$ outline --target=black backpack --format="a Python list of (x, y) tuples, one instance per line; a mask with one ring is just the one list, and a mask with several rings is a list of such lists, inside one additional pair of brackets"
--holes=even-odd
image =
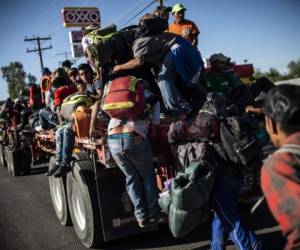
[[(230, 104), (224, 96), (216, 93), (207, 93), (207, 100), (199, 112), (201, 118), (201, 114), (205, 114), (207, 119), (212, 122), (207, 124), (213, 124), (218, 123), (219, 127), (218, 140), (214, 139), (213, 143), (218, 153), (224, 160), (237, 167), (241, 166), (246, 167), (253, 162), (262, 160), (262, 150), (254, 133), (254, 130), (248, 117), (242, 115), (238, 107), (234, 104)], [(212, 136), (207, 138), (209, 139), (216, 138)]]
[(153, 13), (149, 13), (151, 14), (147, 14), (142, 17), (139, 22), (139, 29), (137, 35), (139, 37), (149, 36), (162, 33), (163, 32), (168, 29), (168, 22), (164, 19), (159, 16), (154, 15)]
[(235, 164), (239, 166), (246, 167), (253, 162), (261, 161), (263, 156), (261, 148), (250, 124), (250, 121), (246, 117), (240, 116), (232, 116), (227, 118), (220, 124), (220, 137), (223, 148), (228, 160)]

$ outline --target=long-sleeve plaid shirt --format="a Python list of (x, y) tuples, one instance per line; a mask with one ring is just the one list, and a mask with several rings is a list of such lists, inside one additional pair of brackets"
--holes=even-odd
[[(279, 224), (283, 234), (287, 239), (287, 243), (284, 250), (296, 249), (300, 249), (300, 157), (287, 152), (279, 152), (272, 155), (266, 162), (262, 168), (261, 173), (261, 186), (266, 199), (272, 213)], [(300, 132), (297, 132), (288, 137), (283, 144), (295, 144), (300, 146)]]

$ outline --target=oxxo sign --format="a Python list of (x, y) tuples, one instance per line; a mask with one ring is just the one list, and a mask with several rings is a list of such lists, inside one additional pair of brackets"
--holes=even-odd
[(96, 7), (66, 7), (61, 10), (63, 21), (63, 25), (66, 27), (83, 27), (87, 26), (91, 24), (98, 24), (100, 27), (100, 13), (98, 8)]

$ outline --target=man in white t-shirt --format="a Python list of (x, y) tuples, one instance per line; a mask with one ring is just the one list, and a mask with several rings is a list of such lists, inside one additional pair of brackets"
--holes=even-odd
[[(146, 227), (150, 223), (157, 222), (160, 217), (160, 209), (158, 203), (158, 191), (153, 163), (153, 155), (151, 146), (148, 137), (149, 126), (151, 126), (151, 132), (150, 137), (155, 137), (158, 135), (158, 131), (160, 120), (160, 105), (158, 101), (153, 107), (149, 116), (147, 119), (132, 119), (125, 121), (111, 117), (108, 127), (108, 144), (113, 158), (118, 166), (126, 177), (126, 188), (130, 198), (134, 206), (134, 214), (140, 227)], [(151, 92), (145, 90), (145, 99), (147, 95), (151, 95)]]

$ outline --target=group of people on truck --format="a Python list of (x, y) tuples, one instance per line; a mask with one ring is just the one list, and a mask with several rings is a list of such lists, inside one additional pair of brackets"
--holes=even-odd
[[(91, 139), (97, 135), (96, 120), (100, 112), (106, 112), (110, 119), (107, 125), (107, 141), (112, 157), (125, 176), (127, 192), (134, 206), (134, 214), (140, 227), (161, 221), (163, 216), (158, 203), (159, 196), (154, 169), (153, 156), (160, 142), (160, 121), (170, 123), (168, 140), (178, 164), (177, 170), (185, 170), (191, 162), (208, 159), (214, 163), (215, 181), (211, 196), (213, 213), (211, 249), (225, 249), (226, 239), (230, 238), (239, 249), (264, 249), (262, 243), (251, 229), (243, 225), (240, 219), (237, 204), (237, 199), (242, 180), (241, 165), (249, 166), (254, 162), (261, 162), (261, 155), (254, 148), (261, 148), (267, 141), (259, 141), (262, 137), (266, 138), (268, 133), (275, 146), (287, 145), (266, 162), (262, 172), (262, 188), (272, 211), (288, 240), (286, 249), (297, 249), (299, 245), (299, 215), (295, 212), (299, 206), (299, 133), (300, 120), (299, 87), (291, 86), (274, 86), (268, 79), (262, 78), (250, 86), (245, 86), (233, 71), (231, 59), (221, 53), (212, 54), (209, 59), (210, 67), (206, 69), (197, 46), (199, 30), (195, 23), (185, 19), (186, 8), (179, 3), (172, 7), (160, 6), (140, 19), (139, 24), (118, 31), (113, 27), (101, 29), (93, 24), (85, 29), (82, 41), (87, 63), (80, 64), (76, 69), (68, 60), (62, 67), (51, 72), (46, 67), (43, 71), (42, 91), (44, 107), (39, 110), (39, 125), (34, 129), (38, 132), (51, 129), (56, 130), (56, 165), (45, 174), (49, 176), (62, 177), (69, 171), (75, 140), (75, 134), (70, 117), (74, 109), (66, 109), (66, 103), (74, 101), (79, 96), (86, 99), (79, 104), (91, 107), (92, 111), (89, 134)], [(6, 110), (17, 105), (7, 100), (1, 109), (1, 117), (12, 125), (13, 119)], [(228, 126), (231, 121), (231, 128), (237, 128), (240, 139), (231, 137), (233, 143), (228, 143)], [(243, 122), (253, 130), (243, 137)], [(173, 12), (174, 22), (168, 26), (169, 12)], [(256, 118), (245, 119), (247, 112), (256, 113)], [(264, 128), (264, 116), (265, 112), (267, 132)], [(283, 192), (286, 187), (290, 192)], [(266, 99), (264, 107), (262, 99)]]

